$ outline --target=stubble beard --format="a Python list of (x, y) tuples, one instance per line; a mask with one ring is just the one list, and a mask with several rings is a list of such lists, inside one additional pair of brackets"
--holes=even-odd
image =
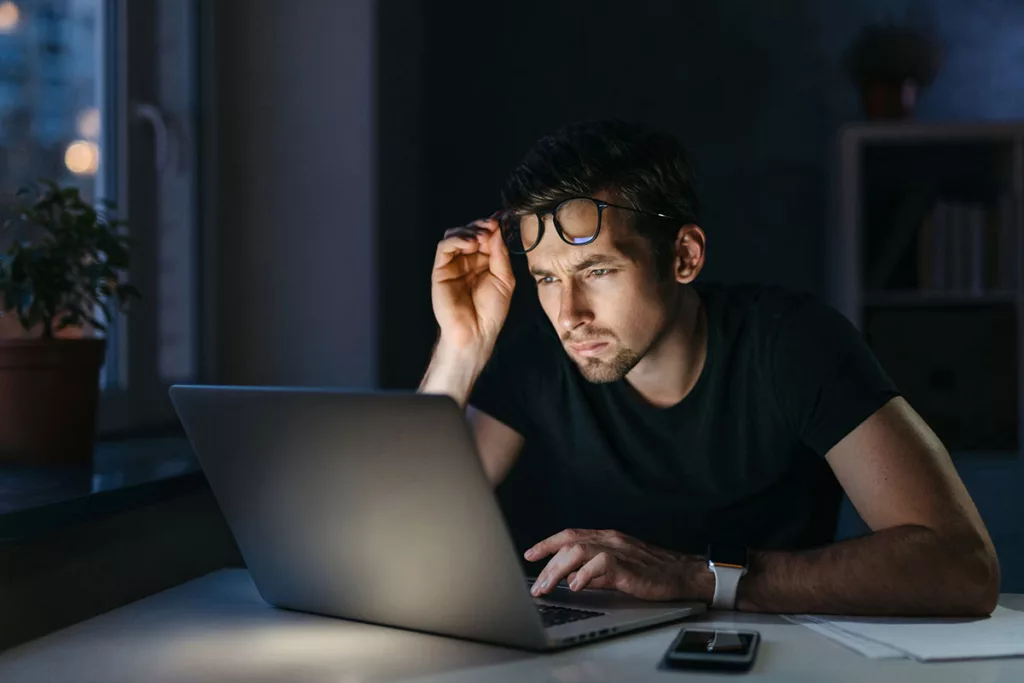
[(597, 358), (573, 358), (580, 372), (587, 381), (595, 384), (616, 382), (624, 378), (639, 362), (642, 356), (631, 349), (618, 349), (612, 360), (605, 360)]

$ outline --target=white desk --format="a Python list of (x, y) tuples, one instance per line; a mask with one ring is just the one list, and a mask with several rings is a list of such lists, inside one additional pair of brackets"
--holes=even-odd
[[(553, 654), (538, 654), (274, 609), (263, 603), (245, 570), (223, 570), (0, 654), (0, 682), (9, 683), (72, 682), (163, 682), (334, 683), (366, 683), (380, 681), (453, 682), (457, 681), (581, 683), (588, 681), (723, 681), (723, 675), (657, 671), (656, 664), (681, 625), (677, 624)], [(1019, 683), (1024, 680), (1024, 658), (931, 664), (900, 660), (870, 660), (804, 628), (773, 616), (719, 613), (684, 623), (755, 628), (764, 638), (755, 668), (742, 679), (794, 683), (816, 681), (924, 682)], [(1004, 595), (1001, 605), (1024, 611), (1024, 595)]]

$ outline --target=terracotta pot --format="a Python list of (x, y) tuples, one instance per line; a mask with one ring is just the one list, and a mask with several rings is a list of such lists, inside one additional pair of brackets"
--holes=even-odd
[(907, 79), (901, 82), (868, 82), (861, 85), (861, 98), (866, 118), (870, 120), (904, 120), (912, 118), (918, 97), (919, 89), (917, 83), (911, 79)]
[(99, 372), (104, 359), (105, 339), (29, 339), (25, 340), (0, 340), (0, 461), (40, 464), (80, 464), (92, 462), (99, 388)]

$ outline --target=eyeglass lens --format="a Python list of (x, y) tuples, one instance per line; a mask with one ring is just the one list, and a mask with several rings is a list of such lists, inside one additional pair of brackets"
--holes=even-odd
[[(568, 244), (587, 244), (595, 239), (599, 225), (599, 208), (597, 203), (590, 199), (578, 198), (563, 202), (557, 206), (554, 213), (543, 216), (546, 228), (557, 226), (562, 237)], [(540, 240), (543, 232), (536, 214), (519, 215), (509, 214), (501, 219), (501, 229), (507, 246), (512, 253), (524, 253), (534, 248)]]

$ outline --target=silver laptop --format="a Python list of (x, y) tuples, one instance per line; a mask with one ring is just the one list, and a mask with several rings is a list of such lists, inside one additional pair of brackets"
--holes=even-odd
[(174, 386), (169, 394), (260, 594), (271, 606), (535, 650), (557, 649), (676, 620), (705, 611), (702, 603), (646, 603), (607, 589), (572, 592), (561, 585), (547, 598), (535, 599), (475, 449), (469, 426), (457, 404), (448, 397), (402, 393), (244, 387)]

